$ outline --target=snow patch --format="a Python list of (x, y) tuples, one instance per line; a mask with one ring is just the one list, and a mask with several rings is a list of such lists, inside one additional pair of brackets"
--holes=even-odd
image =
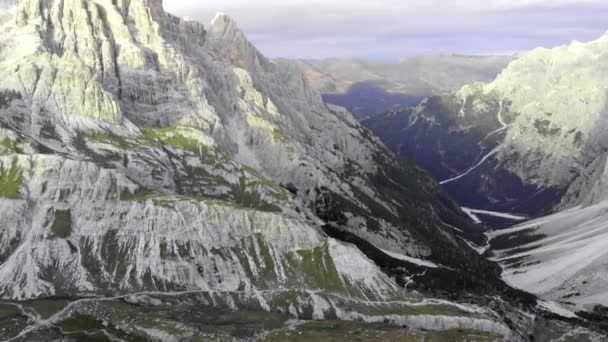
[(388, 255), (396, 259), (397, 259), (415, 264), (421, 266), (429, 268), (439, 268), (443, 266), (441, 266), (429, 261), (417, 258), (410, 257), (399, 253), (396, 253), (385, 250), (382, 249), (383, 252)]
[(538, 302), (537, 306), (540, 308), (550, 312), (566, 318), (579, 318), (576, 314), (571, 311), (564, 308), (558, 304), (552, 301), (548, 301), (544, 300)]
[[(503, 278), (511, 285), (542, 296), (546, 299), (560, 302), (566, 298), (568, 303), (573, 303), (577, 310), (592, 309), (596, 304), (608, 305), (608, 290), (605, 285), (608, 275), (606, 271), (608, 236), (608, 201), (586, 208), (579, 207), (534, 220), (507, 230), (488, 233), (491, 239), (507, 236), (512, 237), (522, 236), (524, 241), (530, 241), (504, 250), (493, 251), (493, 260), (499, 262), (503, 267)], [(532, 240), (526, 237), (535, 237)]]
[(527, 219), (527, 217), (508, 213), (504, 213), (484, 210), (474, 209), (469, 208), (465, 207), (460, 208), (476, 223), (482, 223), (482, 221), (477, 214), (503, 218), (512, 220), (517, 221), (522, 221)]
[(503, 146), (502, 145), (497, 147), (490, 152), (481, 159), (478, 163), (462, 174), (447, 180), (441, 181), (440, 184), (443, 185), (447, 184), (460, 179), (466, 176), (472, 172), (480, 166), (487, 160), (497, 154), (502, 150)]

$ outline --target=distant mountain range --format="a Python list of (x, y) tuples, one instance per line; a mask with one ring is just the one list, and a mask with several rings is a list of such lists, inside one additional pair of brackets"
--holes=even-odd
[(321, 92), (327, 102), (345, 107), (359, 118), (378, 114), (397, 107), (418, 104), (423, 98), (455, 90), (469, 83), (492, 80), (514, 58), (506, 56), (423, 56), (406, 58), (397, 63), (342, 59), (332, 59), (312, 61), (308, 60), (297, 61), (311, 86)]

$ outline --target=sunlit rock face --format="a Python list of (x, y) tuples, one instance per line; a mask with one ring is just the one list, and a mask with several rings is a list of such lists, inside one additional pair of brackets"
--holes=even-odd
[[(502, 101), (507, 101), (513, 119), (504, 141), (506, 151), (498, 155), (500, 160), (509, 164), (508, 168), (527, 181), (549, 186), (568, 184), (574, 178), (585, 176), (581, 167), (595, 157), (589, 153), (603, 152), (602, 142), (598, 140), (598, 134), (603, 134), (598, 129), (605, 117), (608, 57), (608, 41), (600, 39), (586, 44), (576, 42), (556, 49), (537, 49), (514, 62), (495, 81), (483, 89), (486, 93), (495, 91)], [(599, 151), (588, 151), (594, 144)], [(507, 162), (513, 157), (518, 161), (511, 163)], [(543, 155), (542, 159), (538, 161), (538, 155)]]
[(292, 63), (272, 63), (251, 45), (232, 19), (219, 14), (208, 30), (196, 22), (164, 13), (161, 1), (59, 0), (22, 0), (1, 13), (0, 68), (1, 177), (2, 247), (1, 285), (3, 297), (20, 299), (63, 294), (179, 289), (236, 290), (295, 286), (297, 278), (308, 288), (343, 285), (318, 283), (317, 262), (332, 263), (333, 279), (380, 298), (399, 294), (397, 284), (356, 248), (328, 238), (322, 228), (328, 224), (367, 240), (376, 248), (442, 264), (457, 273), (472, 266), (487, 270), (490, 283), (498, 278), (498, 269), (478, 256), (463, 239), (482, 245), (485, 238), (427, 174), (397, 159), (346, 111), (326, 106)]
[[(539, 48), (523, 55), (514, 61), (491, 83), (469, 85), (449, 95), (427, 100), (417, 108), (395, 112), (365, 124), (381, 135), (383, 129), (396, 121), (403, 122), (401, 131), (386, 134), (383, 138), (403, 155), (421, 163), (441, 180), (448, 180), (463, 174), (491, 153), (492, 157), (460, 179), (445, 183), (449, 193), (466, 202), (465, 187), (478, 193), (468, 200), (474, 204), (506, 210), (516, 210), (534, 215), (560, 207), (593, 202), (605, 197), (603, 176), (605, 164), (606, 79), (608, 60), (608, 40), (602, 38), (588, 43), (577, 42), (552, 49)], [(433, 148), (428, 146), (432, 135), (436, 137)]]

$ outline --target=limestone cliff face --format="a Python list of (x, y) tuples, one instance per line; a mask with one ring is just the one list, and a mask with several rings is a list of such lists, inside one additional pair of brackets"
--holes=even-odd
[[(601, 150), (601, 146), (597, 145), (598, 124), (603, 125), (606, 98), (608, 55), (608, 41), (603, 39), (588, 43), (575, 43), (554, 49), (538, 49), (531, 52), (521, 59), (512, 63), (496, 80), (485, 88), (485, 93), (495, 91), (502, 101), (508, 102), (513, 118), (505, 138), (505, 152), (498, 155), (502, 162), (509, 163), (509, 168), (525, 180), (545, 185), (559, 185), (568, 184), (574, 178), (586, 175), (581, 174), (583, 165), (587, 165), (591, 156), (588, 149), (593, 145)], [(511, 163), (507, 160), (513, 157), (520, 161)], [(539, 162), (537, 156), (544, 156)]]
[[(329, 317), (379, 319), (377, 312), (350, 307), (354, 300), (381, 300), (405, 317), (411, 304), (403, 298), (412, 298), (426, 308), (427, 302), (399, 286), (393, 275), (404, 285), (421, 266), (400, 259), (431, 262), (461, 282), (492, 290), (502, 287), (497, 266), (482, 259), (464, 240), (485, 243), (481, 229), (469, 223), (465, 215), (426, 173), (396, 158), (346, 111), (326, 106), (293, 64), (271, 62), (251, 45), (230, 17), (218, 16), (208, 30), (198, 23), (164, 13), (160, 0), (22, 0), (0, 13), (0, 213), (0, 294), (5, 298), (26, 299), (50, 296), (74, 296), (159, 291), (224, 291), (227, 298), (243, 295), (249, 299), (231, 304), (234, 309), (254, 303), (267, 311), (280, 310), (299, 318), (312, 309), (316, 318)], [(421, 328), (470, 327), (504, 335), (511, 334), (491, 310), (454, 306), (456, 319), (439, 318), (418, 324)], [(359, 242), (361, 249), (337, 239)], [(387, 253), (397, 253), (402, 259), (390, 258)], [(452, 303), (436, 304), (453, 308)]]

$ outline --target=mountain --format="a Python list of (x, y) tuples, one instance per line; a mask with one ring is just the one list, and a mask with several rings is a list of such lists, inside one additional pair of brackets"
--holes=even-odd
[(608, 53), (608, 38), (604, 37), (587, 43), (576, 43), (551, 49), (539, 48), (523, 55), (508, 66), (493, 82), (472, 84), (445, 96), (429, 98), (414, 108), (397, 110), (363, 122), (397, 152), (429, 170), (459, 202), (468, 207), (496, 211), (523, 213), (534, 217), (551, 214), (511, 228), (490, 233), (489, 255), (503, 267), (505, 280), (510, 284), (556, 302), (583, 316), (605, 321), (606, 294), (605, 283), (607, 258), (604, 251), (606, 228), (606, 160), (608, 148), (606, 137), (606, 100)]
[(405, 58), (396, 63), (366, 61), (360, 60), (332, 59), (311, 61), (305, 60), (296, 61), (304, 71), (307, 79), (311, 86), (321, 92), (325, 100), (329, 103), (345, 107), (357, 117), (362, 118), (382, 113), (395, 108), (419, 103), (423, 98), (452, 91), (475, 81), (490, 81), (511, 61), (513, 57), (493, 56), (470, 56), (447, 55), (443, 56), (421, 56)]
[(608, 39), (602, 38), (588, 43), (577, 42), (552, 49), (539, 48), (523, 55), (512, 63), (492, 82), (486, 84), (476, 83), (442, 97), (431, 97), (415, 108), (396, 110), (379, 118), (370, 120), (364, 124), (381, 136), (391, 148), (430, 171), (436, 178), (443, 180), (447, 190), (466, 206), (485, 209), (525, 213), (534, 216), (548, 212), (557, 207), (566, 207), (603, 198), (604, 194), (601, 177), (604, 169), (605, 145), (603, 130), (606, 80), (605, 76), (608, 59)]
[(580, 324), (580, 336), (602, 336), (582, 327), (583, 320), (565, 320), (537, 307), (535, 297), (508, 287), (500, 278), (500, 268), (470, 247), (487, 243), (482, 226), (474, 225), (432, 177), (413, 165), (397, 158), (344, 110), (326, 105), (293, 63), (273, 62), (264, 57), (246, 38), (232, 19), (219, 14), (209, 27), (164, 13), (161, 0), (16, 0), (0, 15), (0, 250), (1, 337), (8, 340), (273, 340), (280, 340), (303, 323), (300, 332), (349, 333), (355, 320), (358, 329), (405, 338), (444, 340), (495, 340), (522, 341), (563, 336)]

